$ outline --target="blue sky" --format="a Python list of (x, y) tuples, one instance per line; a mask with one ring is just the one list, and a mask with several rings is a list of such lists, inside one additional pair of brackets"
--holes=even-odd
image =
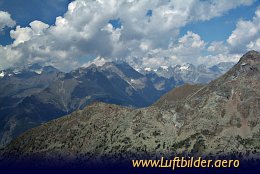
[(20, 0), (1, 0), (0, 3), (0, 10), (9, 12), (12, 16), (13, 19), (16, 20), (17, 24), (18, 24), (22, 26), (27, 26), (31, 21), (36, 20), (40, 20), (46, 23), (50, 24), (54, 24), (55, 20), (56, 17), (62, 15), (67, 11), (67, 8), (68, 4), (73, 0)]
[(260, 20), (260, 0), (230, 0), (224, 1), (212, 0), (206, 1), (184, 0), (166, 1), (160, 0), (148, 1), (126, 0), (44, 0), (0, 0), (0, 64), (1, 68), (36, 62), (46, 64), (50, 64), (66, 71), (82, 66), (90, 60), (97, 58), (103, 58), (109, 60), (122, 59), (134, 66), (157, 67), (155, 66), (181, 64), (187, 62), (197, 64), (214, 64), (223, 61), (237, 61), (242, 54), (251, 49), (260, 50), (260, 28), (258, 24)]
[(189, 24), (181, 29), (181, 33), (182, 35), (186, 33), (188, 31), (192, 31), (199, 34), (204, 40), (208, 42), (215, 41), (220, 41), (225, 40), (230, 36), (231, 32), (235, 29), (237, 21), (240, 19), (249, 20), (253, 17), (256, 9), (260, 5), (260, 1), (256, 1), (253, 5), (249, 6), (241, 6), (235, 9), (233, 9), (228, 12), (222, 16), (218, 17), (215, 18), (208, 21), (198, 22), (196, 22)]
[[(67, 8), (68, 4), (73, 0), (0, 0), (0, 11), (5, 11), (9, 12), (12, 16), (12, 18), (16, 21), (17, 25), (20, 25), (24, 27), (34, 20), (39, 20), (46, 23), (51, 25), (55, 23), (55, 20), (57, 16), (61, 16), (62, 15), (67, 11)], [(4, 45), (9, 44), (13, 41), (10, 37), (9, 33), (11, 29), (10, 28), (6, 28), (1, 34), (0, 44)]]

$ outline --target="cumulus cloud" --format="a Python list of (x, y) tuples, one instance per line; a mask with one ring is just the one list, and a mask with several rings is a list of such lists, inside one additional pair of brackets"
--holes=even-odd
[[(197, 33), (189, 32), (183, 36), (179, 37), (179, 29), (191, 22), (210, 20), (215, 17), (223, 15), (231, 9), (235, 8), (241, 5), (251, 5), (255, 0), (218, 0), (202, 1), (186, 0), (185, 3), (180, 0), (173, 1), (159, 0), (150, 1), (130, 0), (75, 0), (69, 4), (68, 11), (62, 16), (57, 17), (54, 25), (50, 26), (40, 21), (33, 21), (30, 26), (24, 27), (17, 26), (10, 34), (14, 40), (13, 44), (1, 49), (12, 50), (20, 54), (9, 54), (17, 57), (13, 59), (4, 60), (12, 65), (11, 60), (18, 62), (42, 62), (52, 64), (64, 70), (70, 70), (80, 65), (78, 59), (89, 55), (98, 57), (99, 56), (112, 59), (125, 59), (129, 61), (134, 57), (142, 59), (141, 62), (153, 64), (162, 62), (196, 62), (198, 58), (207, 45)], [(122, 26), (118, 28), (114, 26), (108, 21), (118, 19)]]
[(21, 57), (21, 52), (11, 48), (11, 46), (6, 46), (4, 47), (0, 45), (0, 69), (3, 69), (7, 67), (12, 66), (16, 64), (16, 62), (19, 62), (19, 57)]
[(211, 55), (201, 56), (198, 58), (198, 62), (201, 62), (206, 65), (211, 66), (221, 62), (236, 62), (240, 59), (241, 55), (242, 54), (235, 54), (225, 53), (227, 54), (223, 53), (218, 53), (220, 54), (215, 54)]
[(43, 34), (44, 31), (48, 28), (49, 28), (49, 25), (44, 23), (40, 21), (36, 21), (38, 20), (32, 22), (28, 25), (30, 25), (34, 35), (39, 35)]
[(177, 45), (171, 48), (174, 53), (181, 56), (181, 55), (186, 56), (190, 56), (200, 54), (200, 52), (204, 49), (206, 44), (201, 38), (199, 35), (194, 33), (190, 31), (188, 31), (186, 35), (185, 35), (179, 39)]
[(255, 50), (260, 51), (260, 38), (256, 39), (255, 41), (251, 41), (247, 46), (247, 50)]
[(16, 46), (29, 40), (30, 40), (30, 39), (32, 35), (32, 29), (29, 27), (22, 28), (19, 26), (17, 26), (15, 30), (11, 30), (10, 33), (11, 38), (15, 40), (14, 41), (13, 46)]
[(1, 31), (6, 27), (11, 27), (15, 26), (16, 22), (12, 19), (10, 14), (8, 12), (0, 11), (0, 31)]
[(244, 52), (251, 49), (255, 49), (259, 51), (260, 51), (259, 45), (260, 33), (260, 9), (258, 8), (255, 13), (255, 15), (252, 20), (241, 20), (237, 22), (236, 29), (235, 29), (227, 40), (227, 42), (229, 45), (231, 52)]
[(170, 43), (168, 48), (166, 49), (158, 48), (150, 50), (144, 55), (142, 61), (142, 65), (147, 66), (154, 68), (160, 66), (167, 66), (171, 65), (180, 64), (184, 62), (188, 62), (196, 64), (198, 63), (198, 59), (203, 51), (205, 50), (207, 44), (203, 41), (199, 35), (190, 31), (189, 30), (186, 34), (179, 38), (177, 42), (175, 43)]
[(207, 50), (212, 54), (219, 54), (228, 53), (229, 51), (227, 46), (226, 45), (223, 41), (218, 41), (216, 42), (212, 42), (209, 46)]

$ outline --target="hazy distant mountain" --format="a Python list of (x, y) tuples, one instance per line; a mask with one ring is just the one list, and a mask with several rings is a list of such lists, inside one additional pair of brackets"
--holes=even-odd
[(174, 77), (174, 79), (176, 79), (185, 83), (198, 84), (196, 83), (206, 84), (220, 76), (227, 72), (235, 63), (233, 62), (222, 62), (218, 64), (210, 67), (206, 67), (208, 66), (202, 64), (197, 66), (192, 65), (194, 64), (186, 63), (181, 65), (177, 65), (173, 67), (171, 66), (162, 66), (158, 68), (154, 69), (150, 68), (140, 68), (137, 70), (144, 74), (155, 73), (159, 76), (161, 77), (168, 78)]
[(171, 157), (175, 154), (203, 156), (205, 155), (213, 157), (230, 155), (243, 158), (259, 158), (260, 150), (259, 146), (260, 138), (259, 134), (260, 126), (259, 116), (260, 110), (260, 53), (252, 51), (244, 55), (236, 65), (225, 74), (207, 85), (187, 85), (177, 88), (165, 95), (154, 105), (150, 107), (136, 110), (109, 104), (99, 103), (95, 103), (83, 109), (72, 114), (50, 122), (27, 132), (11, 143), (2, 153), (2, 160), (13, 158), (18, 159), (37, 157), (44, 160), (55, 159), (65, 162), (65, 161), (84, 160), (107, 159), (127, 160), (139, 157), (143, 159), (147, 156), (150, 158), (161, 157)]

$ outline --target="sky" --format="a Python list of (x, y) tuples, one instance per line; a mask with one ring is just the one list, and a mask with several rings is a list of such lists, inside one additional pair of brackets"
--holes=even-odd
[(37, 63), (54, 66), (64, 71), (69, 71), (86, 64), (94, 59), (117, 60), (123, 60), (136, 67), (140, 66), (155, 68), (159, 66), (167, 66), (186, 63), (213, 65), (222, 62), (232, 61), (236, 62), (245, 53), (250, 50), (260, 51), (260, 0), (155, 0), (151, 1), (145, 0), (33, 0), (0, 0), (0, 69), (32, 63)]

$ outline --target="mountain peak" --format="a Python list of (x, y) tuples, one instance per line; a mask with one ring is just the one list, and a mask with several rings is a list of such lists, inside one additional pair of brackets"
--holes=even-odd
[(252, 50), (248, 51), (245, 55), (249, 55), (260, 54), (259, 52), (254, 50)]
[(98, 57), (93, 60), (89, 62), (82, 66), (84, 67), (88, 67), (94, 64), (94, 65), (98, 67), (98, 66), (102, 66), (108, 62), (110, 62), (108, 60), (104, 59), (105, 58), (98, 56), (100, 57)]
[(214, 82), (214, 85), (217, 86), (221, 86), (224, 84), (229, 83), (233, 84), (234, 83), (239, 83), (241, 87), (242, 82), (243, 83), (247, 84), (247, 83), (256, 81), (255, 80), (255, 79), (259, 79), (260, 73), (260, 53), (256, 51), (249, 51), (241, 57), (238, 63), (225, 74)]
[(243, 55), (240, 60), (239, 63), (249, 63), (249, 61), (260, 62), (260, 53), (256, 51), (252, 50), (253, 51), (250, 51)]

